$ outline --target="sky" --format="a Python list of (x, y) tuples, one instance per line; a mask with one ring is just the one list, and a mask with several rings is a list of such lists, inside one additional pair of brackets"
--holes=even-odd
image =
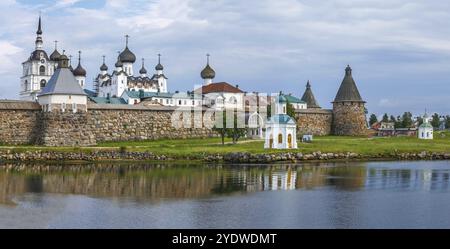
[(111, 72), (117, 57), (117, 51), (124, 49), (126, 33), (130, 36), (129, 47), (136, 55), (135, 72), (140, 68), (141, 58), (146, 58), (146, 69), (152, 72), (157, 62), (157, 54), (161, 53), (170, 91), (186, 91), (201, 83), (200, 72), (206, 64), (206, 53), (211, 54), (210, 61), (216, 72), (215, 82), (226, 81), (248, 92), (260, 92), (275, 93), (281, 91), (301, 97), (309, 79), (315, 96), (322, 108), (330, 108), (343, 77), (345, 68), (349, 63), (353, 70), (353, 76), (370, 113), (375, 113), (381, 117), (384, 112), (397, 115), (409, 110), (418, 116), (425, 111), (450, 115), (450, 1), (440, 0), (429, 1), (415, 0), (244, 0), (70, 0), (1, 0), (0, 7), (3, 11), (0, 20), (0, 99), (18, 99), (22, 64), (33, 50), (39, 13), (42, 12), (43, 35), (45, 51), (50, 55), (54, 48), (53, 40), (58, 40), (59, 51), (76, 56), (78, 50), (82, 50), (82, 64), (88, 74), (88, 88), (92, 88), (92, 80), (98, 73), (104, 54)]

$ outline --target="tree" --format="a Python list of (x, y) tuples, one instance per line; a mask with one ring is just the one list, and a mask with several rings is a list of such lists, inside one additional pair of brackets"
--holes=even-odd
[(369, 120), (369, 125), (371, 126), (376, 123), (378, 122), (377, 116), (375, 114), (371, 114)]
[(287, 100), (286, 109), (286, 114), (290, 116), (292, 118), (296, 120), (295, 109), (293, 105), (288, 101)]
[(247, 131), (248, 130), (244, 127), (245, 128), (238, 127), (238, 118), (237, 113), (235, 110), (233, 121), (234, 121), (233, 128), (227, 128), (226, 131), (228, 137), (233, 139), (232, 140), (233, 144), (236, 144), (239, 139), (240, 138), (246, 135)]
[(399, 128), (404, 128), (403, 125), (403, 124), (402, 120), (400, 116), (397, 116), (396, 120), (395, 118), (395, 122), (394, 126), (396, 129)]
[(423, 118), (420, 116), (419, 116), (415, 119), (417, 120), (417, 124), (419, 127), (422, 123), (423, 125)]
[(383, 115), (382, 122), (389, 122), (389, 118), (387, 113), (386, 113)]
[(440, 123), (440, 119), (439, 114), (435, 113), (432, 115), (432, 119), (430, 123), (434, 128), (439, 128)]
[[(225, 141), (225, 136), (227, 135), (226, 122), (226, 111), (224, 111), (221, 114), (217, 115), (216, 116), (216, 122), (212, 130), (215, 131), (220, 134), (222, 143), (223, 146)], [(219, 118), (222, 118), (222, 124), (220, 125), (219, 126), (220, 122)]]
[(450, 129), (450, 115), (447, 115), (445, 119), (445, 127), (446, 129)]
[(412, 113), (410, 112), (404, 112), (404, 114), (402, 116), (402, 127), (405, 128), (409, 128), (413, 126)]

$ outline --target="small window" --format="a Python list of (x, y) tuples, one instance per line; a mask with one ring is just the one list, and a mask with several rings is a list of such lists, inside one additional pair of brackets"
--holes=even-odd
[(282, 143), (282, 139), (283, 137), (281, 133), (278, 135), (278, 143), (281, 144)]
[(44, 88), (46, 84), (46, 80), (42, 79), (40, 82), (40, 87), (43, 88)]
[(46, 70), (45, 67), (46, 66), (40, 66), (39, 71), (39, 75), (45, 75)]
[(180, 99), (179, 101), (179, 105), (183, 104), (182, 103)]

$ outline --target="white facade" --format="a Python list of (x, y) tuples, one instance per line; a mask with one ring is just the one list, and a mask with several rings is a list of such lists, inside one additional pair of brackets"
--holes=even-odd
[(265, 141), (264, 148), (269, 149), (297, 149), (296, 128), (296, 124), (294, 120), (286, 114), (286, 100), (283, 96), (278, 96), (275, 100), (274, 105), (275, 103), (275, 114), (266, 122)]
[(57, 94), (53, 95), (44, 95), (39, 97), (38, 100), (39, 103), (42, 107), (44, 112), (50, 112), (58, 108), (62, 112), (69, 110), (73, 112), (82, 111), (86, 111), (87, 103), (87, 97), (80, 95), (64, 95)]
[(204, 97), (203, 104), (207, 106), (212, 107), (216, 109), (243, 109), (244, 107), (244, 93), (219, 92), (214, 92), (210, 93), (204, 94)]
[(43, 44), (41, 24), (41, 18), (39, 17), (38, 29), (36, 33), (35, 50), (31, 54), (27, 61), (22, 63), (23, 70), (22, 75), (20, 79), (21, 84), (20, 91), (19, 95), (21, 100), (32, 101), (36, 101), (37, 95), (41, 90), (47, 83), (53, 74), (57, 66), (57, 62), (50, 60), (47, 54), (43, 49)]
[(425, 114), (423, 118), (423, 123), (419, 126), (418, 133), (418, 138), (421, 139), (429, 139), (429, 140), (433, 139), (433, 131), (434, 131), (433, 127), (430, 123), (430, 119), (426, 113)]

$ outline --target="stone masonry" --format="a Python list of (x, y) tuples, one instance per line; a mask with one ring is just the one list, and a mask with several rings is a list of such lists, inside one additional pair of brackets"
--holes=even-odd
[(303, 110), (296, 110), (297, 128), (297, 133), (300, 138), (303, 134), (321, 135), (329, 135), (331, 132), (331, 127), (333, 116), (332, 110), (318, 109), (305, 109)]

